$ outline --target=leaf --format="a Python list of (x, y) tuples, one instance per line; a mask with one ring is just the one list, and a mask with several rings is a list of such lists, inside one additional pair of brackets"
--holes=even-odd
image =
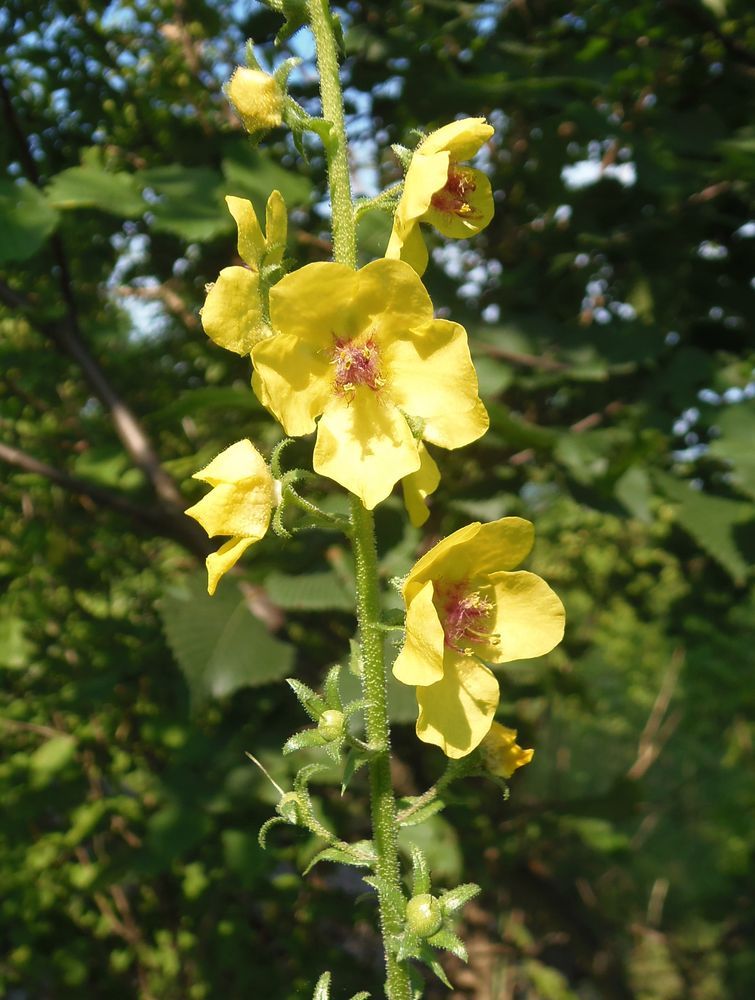
[(272, 190), (278, 190), (289, 208), (306, 204), (310, 198), (312, 187), (309, 179), (286, 169), (278, 164), (272, 157), (262, 151), (253, 149), (246, 141), (233, 143), (227, 150), (221, 166), (225, 180), (226, 193), (252, 199), (260, 217), (264, 217), (264, 211), (267, 200)]
[(291, 575), (275, 572), (266, 577), (265, 587), (272, 601), (285, 610), (306, 611), (333, 610), (353, 611), (354, 607), (354, 596), (345, 590), (335, 574), (327, 572), (321, 573)]
[(44, 194), (31, 184), (24, 182), (16, 183), (0, 178), (0, 262), (16, 260), (20, 261), (28, 259), (41, 247), (57, 225), (59, 216)]
[(468, 953), (463, 943), (457, 936), (447, 929), (443, 928), (427, 939), (429, 944), (437, 948), (449, 951), (462, 961), (468, 962)]
[(211, 598), (207, 595), (204, 573), (187, 579), (181, 591), (164, 595), (160, 603), (160, 611), (167, 640), (188, 685), (195, 706), (211, 698), (223, 698), (243, 687), (254, 687), (280, 679), (289, 672), (294, 658), (294, 648), (272, 637), (267, 629), (249, 610), (245, 600), (231, 579)]
[(223, 185), (221, 176), (216, 171), (206, 167), (183, 167), (179, 163), (142, 171), (136, 175), (142, 185), (154, 191), (160, 199), (150, 209), (153, 216), (152, 228), (156, 231), (170, 233), (190, 242), (205, 242), (224, 234), (232, 235), (235, 226), (223, 200)]
[(452, 915), (462, 908), (468, 901), (480, 893), (481, 887), (473, 883), (464, 883), (443, 894), (440, 898), (441, 907), (445, 915)]
[(655, 478), (666, 497), (677, 504), (676, 519), (679, 525), (714, 559), (721, 565), (737, 584), (743, 584), (749, 571), (748, 563), (738, 547), (734, 535), (735, 528), (753, 520), (754, 512), (751, 504), (714, 496), (692, 489), (687, 483), (662, 472), (656, 472)]
[(0, 618), (0, 667), (17, 670), (24, 668), (27, 664), (34, 648), (33, 644), (25, 637), (25, 625), (22, 619), (15, 617)]
[(755, 499), (755, 401), (749, 401), (728, 406), (715, 420), (721, 435), (709, 445), (710, 454), (731, 464), (731, 482), (742, 492)]
[(35, 750), (29, 757), (29, 768), (37, 778), (49, 780), (53, 774), (62, 769), (73, 759), (76, 747), (76, 739), (68, 734), (61, 734), (48, 740)]
[(134, 175), (123, 172), (112, 173), (91, 160), (83, 166), (69, 168), (54, 176), (45, 190), (50, 204), (61, 209), (92, 208), (121, 217), (140, 217), (147, 208), (140, 195)]
[(637, 465), (632, 465), (617, 480), (614, 489), (617, 498), (629, 512), (633, 516), (642, 521), (649, 523), (652, 518), (650, 507), (650, 501), (652, 494), (650, 479), (645, 468)]
[(322, 850), (315, 855), (304, 870), (302, 875), (307, 875), (316, 864), (321, 861), (330, 861), (334, 863), (344, 864), (355, 867), (370, 867), (373, 862), (365, 856), (360, 854), (355, 851), (348, 851), (334, 847), (329, 847)]
[[(417, 826), (425, 822), (435, 815), (441, 812), (445, 807), (445, 802), (441, 797), (436, 797), (431, 801), (420, 807), (406, 818), (400, 821), (400, 828)], [(402, 809), (412, 805), (413, 799), (409, 798), (402, 800)]]
[(297, 679), (293, 678), (287, 678), (287, 682), (296, 696), (305, 711), (313, 721), (317, 722), (327, 706), (323, 698), (305, 684)]

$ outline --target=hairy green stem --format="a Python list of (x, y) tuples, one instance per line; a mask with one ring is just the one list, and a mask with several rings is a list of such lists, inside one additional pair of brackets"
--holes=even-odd
[[(387, 694), (376, 549), (373, 517), (356, 496), (351, 496), (351, 533), (356, 567), (357, 614), (360, 636), (361, 665), (367, 740), (374, 752), (368, 763), (371, 799), (371, 811), (381, 925), (386, 955), (386, 994), (389, 1000), (411, 1000), (412, 990), (407, 967), (396, 960), (393, 942), (403, 927), (404, 915), (395, 903), (401, 889), (397, 836), (397, 812), (390, 771), (390, 731), (387, 707)], [(326, 144), (335, 260), (356, 268), (356, 232), (350, 184), (348, 154), (337, 52), (328, 0), (307, 0), (310, 23), (315, 38), (324, 118), (330, 122), (331, 130)]]

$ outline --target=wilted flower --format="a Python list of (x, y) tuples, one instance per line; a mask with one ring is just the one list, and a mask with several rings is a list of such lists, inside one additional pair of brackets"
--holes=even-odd
[(479, 748), (486, 768), (491, 774), (509, 779), (517, 769), (529, 763), (534, 757), (534, 749), (524, 749), (516, 743), (517, 731), (494, 721), (489, 731), (482, 741)]

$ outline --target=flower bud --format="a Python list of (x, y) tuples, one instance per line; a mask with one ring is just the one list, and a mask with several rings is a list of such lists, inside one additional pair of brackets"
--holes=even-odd
[(296, 825), (301, 824), (301, 809), (299, 800), (297, 794), (292, 791), (283, 794), (276, 807), (276, 810), (281, 817), (289, 823)]
[(227, 85), (226, 92), (228, 98), (241, 119), (248, 132), (255, 132), (276, 127), (281, 125), (284, 95), (277, 81), (270, 75), (260, 70), (243, 67), (238, 67)]
[(439, 901), (429, 893), (423, 893), (412, 897), (407, 904), (406, 913), (406, 919), (409, 930), (420, 938), (427, 938), (432, 936), (440, 929), (443, 919), (443, 914)]
[(338, 739), (343, 735), (344, 729), (344, 715), (340, 710), (328, 709), (322, 713), (318, 722), (318, 729), (322, 737), (328, 742), (332, 742)]

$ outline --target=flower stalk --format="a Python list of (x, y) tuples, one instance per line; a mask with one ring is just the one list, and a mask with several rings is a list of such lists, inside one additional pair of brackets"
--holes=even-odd
[[(400, 893), (400, 873), (397, 836), (397, 811), (390, 772), (390, 735), (381, 615), (374, 519), (358, 497), (351, 495), (351, 535), (355, 560), (361, 671), (367, 741), (374, 751), (368, 763), (375, 862), (381, 922), (386, 958), (386, 994), (389, 1000), (411, 1000), (412, 990), (407, 967), (396, 959), (391, 943), (402, 931), (403, 915), (393, 902)], [(323, 116), (332, 126), (325, 143), (332, 214), (334, 259), (356, 269), (356, 230), (350, 183), (348, 151), (336, 45), (328, 0), (307, 0), (310, 23), (315, 39), (321, 90)]]

